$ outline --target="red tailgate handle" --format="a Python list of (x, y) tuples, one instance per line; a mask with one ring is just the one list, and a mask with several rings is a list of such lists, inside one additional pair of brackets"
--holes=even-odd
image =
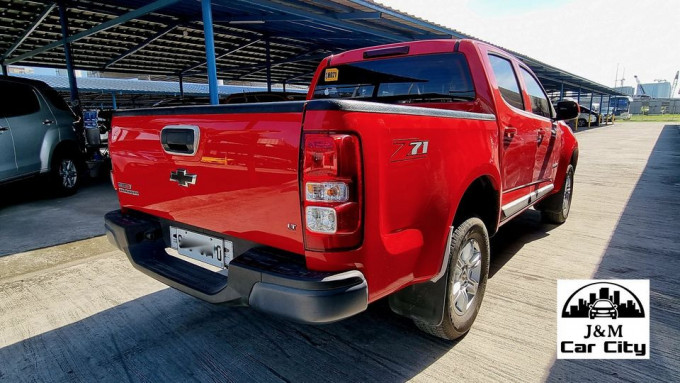
[(161, 130), (160, 137), (161, 144), (165, 152), (169, 154), (175, 155), (192, 156), (196, 154), (200, 138), (200, 131), (197, 126), (179, 125), (168, 125)]

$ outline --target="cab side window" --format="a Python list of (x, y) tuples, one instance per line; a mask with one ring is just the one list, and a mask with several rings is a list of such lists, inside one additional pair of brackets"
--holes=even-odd
[(531, 73), (528, 72), (525, 68), (521, 68), (522, 77), (525, 83), (530, 100), (532, 112), (537, 115), (549, 118), (552, 117), (550, 104), (547, 97), (538, 82)]
[(0, 114), (8, 118), (26, 115), (38, 112), (40, 109), (40, 105), (34, 90), (30, 86), (9, 81), (5, 82), (0, 82)]
[(512, 65), (510, 61), (504, 58), (491, 54), (490, 53), (489, 59), (501, 94), (504, 100), (509, 104), (519, 109), (524, 109), (524, 104), (522, 98), (518, 81)]

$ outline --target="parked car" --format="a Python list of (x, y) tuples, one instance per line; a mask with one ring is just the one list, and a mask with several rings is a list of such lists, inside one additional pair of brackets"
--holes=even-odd
[(52, 191), (60, 195), (67, 195), (75, 193), (81, 181), (80, 172), (83, 165), (81, 146), (75, 127), (78, 118), (61, 96), (44, 82), (5, 76), (0, 78), (0, 184), (38, 175), (46, 175)]
[(568, 218), (578, 157), (577, 139), (564, 121), (578, 117), (577, 102), (559, 101), (555, 111), (537, 77), (522, 61), (495, 46), (472, 40), (433, 40), (364, 48), (332, 56), (321, 61), (305, 101), (118, 111), (114, 114), (110, 139), (114, 182), (122, 209), (110, 212), (104, 217), (108, 239), (125, 253), (135, 268), (179, 290), (209, 302), (241, 304), (304, 323), (329, 323), (363, 312), (369, 304), (387, 296), (394, 312), (413, 319), (420, 329), (444, 339), (457, 339), (470, 329), (480, 309), (488, 276), (490, 256), (489, 236), (533, 205), (548, 222), (560, 224)]
[(578, 126), (583, 127), (588, 126), (590, 120), (590, 126), (597, 126), (599, 123), (599, 117), (597, 113), (584, 106), (580, 105), (580, 112), (578, 116)]
[(599, 111), (600, 119), (599, 118), (600, 123), (609, 123), (614, 121), (614, 112), (612, 107), (604, 107)]

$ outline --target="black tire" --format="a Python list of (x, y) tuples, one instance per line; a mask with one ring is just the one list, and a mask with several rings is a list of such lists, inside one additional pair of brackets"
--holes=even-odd
[(561, 224), (565, 222), (568, 217), (570, 211), (570, 207), (573, 196), (574, 167), (570, 164), (567, 168), (566, 175), (561, 190), (557, 193), (547, 198), (538, 205), (538, 208), (541, 212), (542, 218), (544, 222), (556, 224)]
[[(427, 333), (448, 340), (453, 340), (466, 334), (470, 329), (480, 309), (484, 294), (488, 276), (490, 252), (489, 237), (487, 230), (483, 222), (478, 218), (470, 218), (462, 223), (453, 233), (449, 263), (446, 278), (448, 277), (444, 317), (442, 323), (438, 325), (432, 325), (418, 320), (414, 320), (417, 327)], [(470, 299), (468, 289), (475, 277), (479, 278), (475, 293)], [(470, 266), (478, 257), (480, 268)], [(468, 257), (463, 256), (464, 250), (472, 250)], [(470, 263), (465, 262), (465, 258), (469, 259)], [(462, 290), (460, 286), (468, 286)], [(465, 294), (464, 302), (461, 294)], [(473, 247), (476, 242), (478, 248)]]
[(53, 159), (50, 177), (50, 181), (54, 194), (58, 196), (68, 196), (76, 193), (81, 183), (81, 176), (80, 156), (73, 152), (67, 151), (56, 152)]
[(584, 119), (578, 119), (578, 127), (585, 127), (587, 125), (587, 121)]

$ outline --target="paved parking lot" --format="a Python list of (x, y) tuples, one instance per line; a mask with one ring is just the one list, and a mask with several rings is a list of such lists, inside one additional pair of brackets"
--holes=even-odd
[(50, 192), (42, 178), (38, 178), (2, 186), (0, 188), (0, 249), (0, 256), (46, 247), (103, 235), (104, 229), (102, 222), (102, 215), (118, 207), (118, 201), (107, 173), (98, 178), (86, 180), (76, 195), (56, 199)]
[[(114, 250), (103, 236), (0, 258), (0, 381), (32, 381), (409, 381), (676, 381), (680, 375), (680, 322), (679, 318), (680, 226), (680, 128), (656, 123), (624, 123), (578, 132), (581, 151), (571, 215), (567, 223), (558, 227), (540, 223), (534, 210), (504, 227), (493, 241), (491, 272), (485, 300), (475, 326), (467, 336), (453, 344), (421, 334), (408, 320), (392, 315), (384, 301), (372, 305), (367, 312), (335, 324), (315, 327), (294, 324), (246, 309), (209, 305), (174, 291), (132, 269), (122, 253)], [(556, 279), (585, 279), (592, 278), (651, 278), (651, 358), (646, 361), (555, 361)], [(1, 233), (7, 227), (3, 218)]]

